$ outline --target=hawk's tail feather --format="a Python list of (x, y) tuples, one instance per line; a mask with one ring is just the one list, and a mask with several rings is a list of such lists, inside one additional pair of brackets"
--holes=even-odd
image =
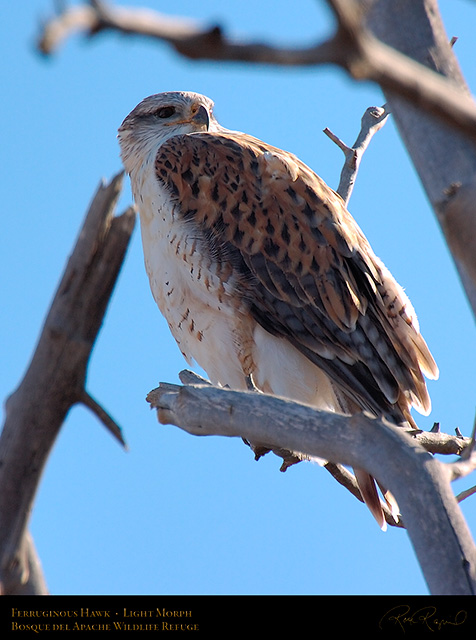
[(384, 513), (382, 508), (382, 504), (379, 496), (374, 478), (366, 471), (358, 468), (354, 468), (354, 472), (363, 500), (379, 525), (382, 531), (386, 531), (387, 525)]
[(392, 493), (385, 488), (377, 481), (377, 483), (381, 491), (385, 501), (391, 513), (395, 520), (398, 520), (400, 513), (400, 509), (396, 500)]

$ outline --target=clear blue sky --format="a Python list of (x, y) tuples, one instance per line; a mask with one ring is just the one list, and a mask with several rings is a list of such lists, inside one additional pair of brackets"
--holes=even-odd
[[(130, 449), (126, 453), (84, 407), (71, 410), (45, 471), (30, 524), (52, 594), (397, 594), (428, 593), (406, 532), (391, 528), (383, 534), (365, 509), (318, 466), (302, 463), (280, 474), (278, 458), (268, 456), (257, 463), (239, 439), (195, 438), (174, 427), (159, 425), (144, 398), (160, 381), (177, 382), (177, 373), (186, 366), (150, 295), (137, 228), (90, 364), (87, 388), (121, 423)], [(25, 371), (48, 306), (94, 190), (102, 177), (109, 179), (121, 168), (115, 131), (125, 116), (144, 96), (166, 90), (194, 90), (214, 98), (217, 116), (226, 127), (246, 131), (300, 156), (334, 188), (338, 183), (342, 154), (321, 131), (326, 126), (350, 144), (355, 138), (364, 109), (384, 101), (377, 86), (354, 83), (336, 68), (284, 69), (185, 61), (164, 45), (106, 33), (90, 41), (74, 36), (51, 60), (42, 59), (33, 49), (39, 21), (53, 10), (52, 0), (33, 0), (28, 3), (1, 1), (0, 41), (2, 94), (1, 141), (2, 231), (0, 242), (2, 300), (0, 394), (3, 399), (15, 388)], [(364, 159), (350, 208), (377, 252), (407, 291), (417, 311), (424, 334), (439, 365), (441, 380), (429, 384), (434, 408), (430, 417), (417, 419), (424, 430), (437, 420), (447, 432), (457, 427), (469, 436), (474, 416), (475, 325), (437, 223), (391, 120), (373, 141)], [(313, 0), (285, 1), (248, 0), (238, 3), (180, 0), (172, 4), (146, 0), (129, 0), (127, 5), (144, 5), (222, 25), (237, 36), (261, 37), (276, 43), (303, 44), (328, 33), (332, 24), (323, 3)], [(458, 35), (456, 50), (470, 87), (476, 87), (475, 42), (476, 6), (472, 2), (441, 1), (449, 38)], [(474, 497), (462, 505), (471, 528), (476, 529), (476, 505)], [(124, 209), (132, 198), (127, 184), (119, 209)], [(454, 487), (458, 492), (472, 483), (469, 478)]]

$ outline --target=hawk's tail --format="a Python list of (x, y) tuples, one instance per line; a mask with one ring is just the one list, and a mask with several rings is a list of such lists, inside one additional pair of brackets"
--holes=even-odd
[[(387, 524), (380, 497), (377, 490), (375, 479), (365, 470), (358, 468), (354, 468), (354, 473), (363, 499), (372, 514), (382, 530), (385, 531), (387, 527)], [(395, 519), (399, 512), (398, 506), (392, 494), (381, 487), (382, 492), (386, 503)]]

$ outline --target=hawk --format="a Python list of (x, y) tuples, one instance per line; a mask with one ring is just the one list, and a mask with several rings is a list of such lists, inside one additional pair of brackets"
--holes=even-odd
[[(187, 362), (196, 361), (206, 372), (212, 382), (239, 390), (251, 388), (292, 399), (326, 410), (349, 414), (365, 411), (398, 424), (412, 423), (411, 407), (426, 415), (431, 409), (425, 378), (437, 379), (438, 368), (421, 334), (415, 312), (406, 294), (374, 252), (340, 197), (297, 157), (247, 134), (222, 128), (213, 115), (213, 101), (193, 92), (165, 92), (145, 98), (124, 120), (118, 132), (122, 161), (131, 181), (133, 195), (139, 211), (145, 264), (153, 296)], [(363, 497), (382, 528), (386, 526), (375, 483), (363, 469), (354, 469)]]

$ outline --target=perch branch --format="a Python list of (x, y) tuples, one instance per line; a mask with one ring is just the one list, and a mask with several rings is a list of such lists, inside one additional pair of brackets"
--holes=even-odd
[(465, 450), (471, 446), (471, 438), (443, 433), (427, 432), (422, 431), (411, 434), (421, 446), (423, 446), (429, 453), (445, 455), (462, 455)]
[(5, 421), (0, 440), (0, 579), (2, 593), (45, 593), (45, 586), (27, 530), (28, 520), (41, 476), (49, 454), (69, 409), (78, 402), (85, 402), (122, 443), (123, 441), (119, 428), (84, 390), (88, 363), (135, 224), (135, 211), (130, 207), (121, 216), (114, 217), (114, 211), (121, 189), (123, 177), (121, 173), (108, 184), (100, 184), (91, 204), (74, 249), (70, 257), (48, 313), (29, 367), (19, 386), (6, 401)]
[[(392, 492), (401, 508), (404, 521), (431, 592), (435, 594), (474, 594), (476, 590), (476, 548), (456, 500), (450, 489), (450, 465), (443, 464), (432, 456), (402, 429), (361, 414), (350, 417), (316, 410), (306, 405), (255, 392), (239, 392), (203, 384), (196, 386), (162, 385), (148, 394), (147, 401), (156, 409), (159, 421), (164, 424), (173, 424), (194, 435), (218, 435), (243, 438), (271, 449), (287, 449), (365, 469)], [(401, 470), (405, 468), (405, 482), (401, 481)], [(419, 487), (417, 492), (407, 491), (409, 487)]]
[[(436, 423), (430, 432), (418, 431), (411, 429), (405, 431), (430, 453), (444, 455), (461, 455), (472, 445), (472, 438), (464, 437), (458, 433), (452, 435), (440, 432), (439, 424)], [(355, 476), (340, 464), (329, 462), (323, 466), (334, 478), (338, 482), (360, 501), (363, 501)], [(179, 373), (179, 378), (184, 385), (207, 386), (212, 386), (208, 380), (190, 370), (184, 370)], [(273, 448), (272, 451), (279, 457), (283, 457), (283, 463), (280, 470), (284, 471), (292, 464), (306, 458), (306, 455), (299, 458), (282, 448)], [(387, 523), (392, 526), (404, 527), (402, 520), (397, 520), (385, 504), (381, 504)], [(271, 450), (265, 446), (253, 446), (256, 460)], [(174, 391), (176, 386), (171, 384), (170, 389)], [(464, 497), (468, 497), (472, 494), (468, 492)], [(165, 388), (165, 382), (160, 387)]]

